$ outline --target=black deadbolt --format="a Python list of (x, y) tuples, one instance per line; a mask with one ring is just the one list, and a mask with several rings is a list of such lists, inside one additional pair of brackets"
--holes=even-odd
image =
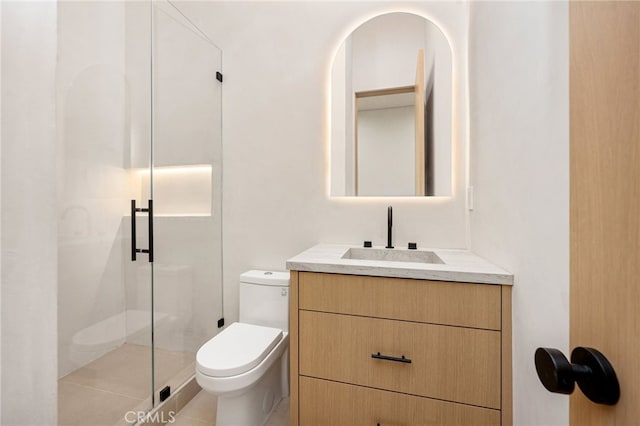
[(552, 348), (538, 348), (535, 353), (535, 364), (538, 377), (546, 389), (553, 393), (572, 394), (576, 381), (581, 390), (592, 402), (609, 405), (615, 405), (619, 399), (620, 395), (619, 384), (614, 369), (605, 356), (596, 349), (584, 347), (576, 347), (571, 353), (571, 364), (559, 350)]

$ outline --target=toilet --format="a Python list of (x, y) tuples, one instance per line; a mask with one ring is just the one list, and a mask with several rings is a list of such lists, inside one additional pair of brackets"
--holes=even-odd
[(196, 381), (206, 392), (217, 395), (217, 405), (216, 426), (261, 426), (267, 421), (272, 410), (289, 393), (288, 352), (289, 273), (253, 270), (240, 274), (239, 315), (240, 321), (232, 324), (207, 342), (198, 351), (196, 357)]

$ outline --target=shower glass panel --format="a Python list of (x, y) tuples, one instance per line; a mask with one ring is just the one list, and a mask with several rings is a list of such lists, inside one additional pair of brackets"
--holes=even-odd
[(221, 71), (221, 52), (211, 40), (169, 2), (153, 2), (152, 58), (153, 158), (151, 187), (154, 206), (154, 262), (152, 266), (154, 318), (156, 325), (154, 329), (155, 395), (167, 385), (173, 390), (195, 373), (194, 361), (197, 349), (218, 331), (217, 323), (222, 317), (221, 170), (222, 161), (221, 118), (222, 84), (217, 77)]
[[(151, 4), (144, 2), (58, 2), (58, 61), (56, 73), (58, 201), (58, 319), (59, 425), (96, 425), (113, 424), (126, 418), (133, 420), (152, 406), (152, 306), (148, 297), (134, 298), (151, 290), (151, 270), (142, 268), (131, 271), (131, 233), (130, 200), (135, 198), (139, 204), (147, 203), (133, 182), (137, 170), (150, 170), (151, 144), (149, 125), (151, 111), (150, 92)], [(139, 217), (138, 229), (145, 230), (147, 217)], [(140, 231), (138, 244), (145, 245), (147, 236)], [(138, 263), (147, 263), (144, 255)]]
[[(160, 402), (159, 391), (169, 384), (172, 392), (193, 375), (195, 354), (201, 344), (218, 332), (217, 322), (222, 318), (221, 188), (221, 85), (215, 74), (221, 70), (221, 51), (172, 4), (162, 1), (58, 2), (58, 61), (56, 73), (58, 194), (58, 315), (59, 425), (97, 425), (132, 424)], [(152, 218), (145, 210), (152, 199), (154, 208)], [(132, 251), (133, 223), (135, 227), (135, 262)], [(144, 251), (154, 247), (154, 262)], [(139, 210), (132, 213), (132, 199)]]

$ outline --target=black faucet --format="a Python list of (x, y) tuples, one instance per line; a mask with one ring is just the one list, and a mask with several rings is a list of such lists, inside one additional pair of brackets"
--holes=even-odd
[(393, 219), (392, 206), (388, 206), (388, 217), (387, 238), (387, 245), (385, 248), (389, 249), (393, 249), (394, 248), (392, 244), (392, 233)]

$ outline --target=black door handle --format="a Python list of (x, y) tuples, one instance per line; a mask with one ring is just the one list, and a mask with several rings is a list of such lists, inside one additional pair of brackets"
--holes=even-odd
[[(135, 262), (137, 253), (147, 253), (149, 257), (149, 262), (153, 262), (154, 258), (153, 241), (153, 200), (148, 200), (148, 208), (136, 208), (136, 201), (131, 199), (131, 260)], [(136, 242), (136, 212), (148, 212), (148, 237), (149, 249), (138, 249)]]
[(576, 347), (571, 353), (571, 364), (559, 349), (549, 348), (538, 348), (535, 353), (535, 364), (538, 377), (546, 389), (553, 393), (572, 394), (576, 382), (583, 393), (594, 403), (609, 405), (614, 405), (618, 402), (620, 395), (619, 383), (613, 367), (604, 355), (595, 349), (586, 347)]

